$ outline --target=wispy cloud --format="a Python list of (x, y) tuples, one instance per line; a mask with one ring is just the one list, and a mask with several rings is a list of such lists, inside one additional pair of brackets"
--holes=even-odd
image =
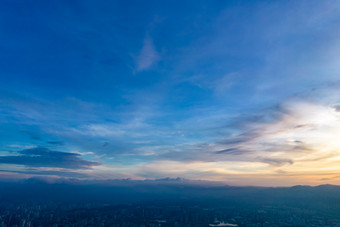
[(146, 36), (145, 40), (144, 38), (143, 46), (139, 54), (136, 59), (136, 72), (138, 72), (150, 69), (156, 62), (160, 60), (160, 58), (159, 54), (156, 49), (150, 36)]
[(69, 169), (88, 169), (94, 166), (101, 165), (98, 162), (88, 161), (81, 158), (79, 154), (66, 152), (54, 151), (47, 148), (39, 147), (34, 148), (26, 149), (16, 152), (15, 151), (16, 155), (6, 156), (0, 156), (0, 164), (11, 164), (28, 166), (35, 167), (55, 167)]

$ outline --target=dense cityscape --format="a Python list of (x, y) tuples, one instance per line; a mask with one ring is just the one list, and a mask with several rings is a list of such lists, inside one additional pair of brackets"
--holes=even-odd
[(312, 210), (282, 206), (278, 207), (272, 206), (265, 206), (258, 208), (217, 207), (193, 205), (173, 204), (170, 200), (168, 205), (164, 201), (160, 203), (140, 204), (106, 205), (90, 204), (73, 204), (63, 205), (55, 203), (33, 204), (21, 203), (23, 204), (4, 203), (0, 203), (0, 227), (92, 227), (102, 227), (106, 226), (123, 227), (154, 227), (159, 226), (196, 227), (213, 226), (248, 227), (293, 227), (304, 226), (315, 227), (319, 226), (340, 227), (340, 217), (336, 218), (333, 216), (321, 215)]

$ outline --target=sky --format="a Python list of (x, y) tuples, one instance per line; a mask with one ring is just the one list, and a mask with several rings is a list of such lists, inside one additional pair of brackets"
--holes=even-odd
[(297, 185), (340, 184), (340, 88), (340, 2), (335, 0), (267, 1), (196, 1), (155, 1), (31, 0), (3, 0), (0, 4), (0, 179), (22, 179), (34, 177), (73, 178), (82, 180), (131, 179), (137, 180), (181, 177), (190, 180), (220, 181), (232, 185), (285, 186)]

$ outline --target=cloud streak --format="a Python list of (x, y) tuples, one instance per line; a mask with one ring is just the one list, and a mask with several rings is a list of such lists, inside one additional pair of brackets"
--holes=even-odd
[(41, 147), (35, 147), (37, 148), (26, 149), (16, 152), (16, 155), (8, 156), (0, 156), (0, 164), (11, 164), (28, 166), (33, 167), (53, 167), (69, 169), (88, 169), (94, 166), (100, 165), (100, 163), (81, 159), (79, 154), (66, 152), (54, 151), (47, 148)]
[(144, 40), (142, 49), (136, 59), (136, 71), (139, 72), (147, 70), (151, 68), (156, 62), (160, 60), (160, 58), (159, 54), (156, 50), (152, 40), (151, 37), (147, 36)]

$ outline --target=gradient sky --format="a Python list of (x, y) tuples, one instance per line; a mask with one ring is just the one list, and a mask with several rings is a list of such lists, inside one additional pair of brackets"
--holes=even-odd
[(335, 0), (277, 1), (128, 1), (2, 0), (0, 7), (0, 178), (25, 178), (37, 176), (88, 179), (151, 179), (169, 177), (222, 181), (232, 185), (286, 186), (300, 184), (340, 184), (340, 2)]

